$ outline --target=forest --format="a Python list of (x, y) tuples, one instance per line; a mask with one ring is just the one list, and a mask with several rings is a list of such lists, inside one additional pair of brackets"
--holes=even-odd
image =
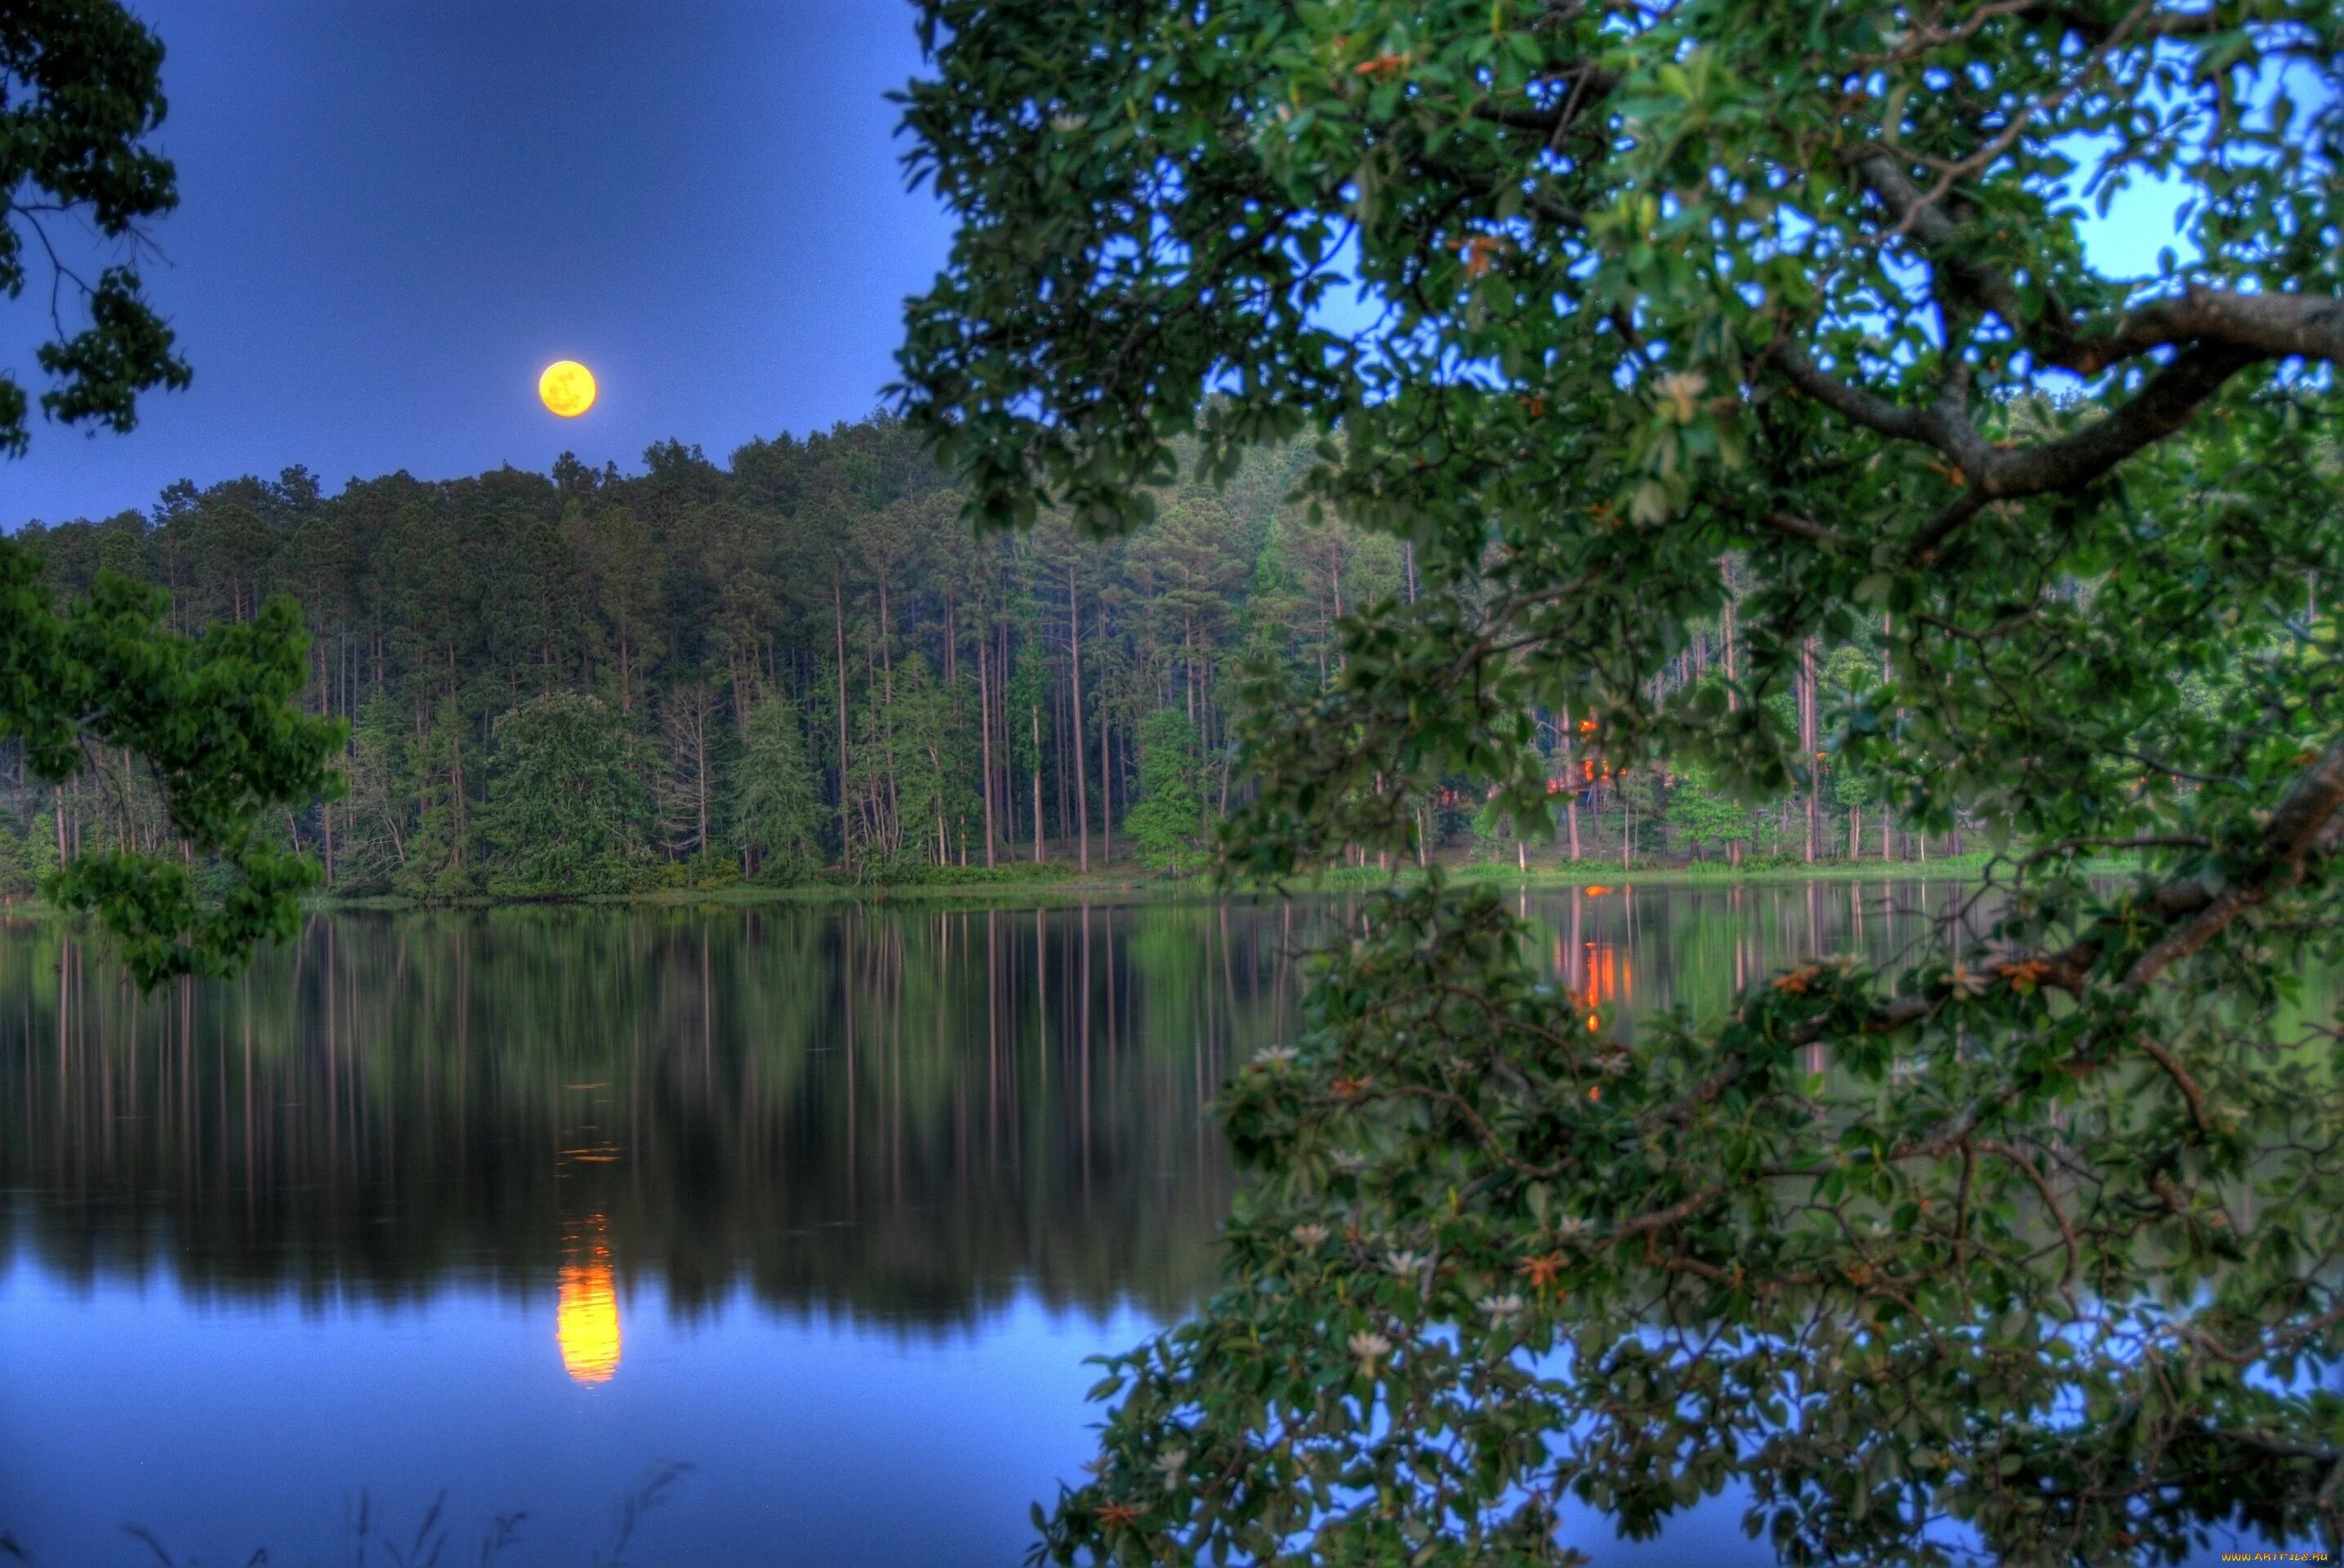
[[(1409, 544), (1312, 514), (1293, 494), (1314, 454), (1298, 443), (1252, 454), (1226, 485), (1187, 481), (1156, 493), (1154, 524), (1119, 539), (1087, 539), (1060, 519), (1017, 532), (973, 532), (946, 476), (900, 422), (881, 415), (808, 437), (753, 440), (721, 466), (680, 441), (653, 445), (635, 476), (561, 457), (549, 475), (510, 469), (436, 483), (399, 473), (327, 490), (308, 470), (168, 488), (151, 510), (20, 529), (58, 592), (76, 595), (109, 570), (162, 589), (177, 629), (250, 618), (274, 594), (295, 600), (310, 632), (308, 711), (347, 723), (343, 797), (286, 814), (282, 831), (343, 895), (527, 896), (834, 879), (860, 881), (1204, 868), (1232, 800), (1231, 721), (1244, 672), (1268, 664), (1322, 689), (1337, 671), (1339, 623), (1355, 607), (1418, 592)], [(1551, 771), (1551, 820), (1514, 824), (1459, 781), (1419, 807), (1418, 855), (1515, 865), (1929, 859), (1933, 846), (1889, 820), (1880, 782), (1824, 764), (1820, 788), (1746, 808), (1689, 769), (1612, 773), (1590, 720), (1559, 708), (1532, 714)], [(81, 770), (56, 785), (33, 779), (11, 747), (0, 831), (0, 886), (17, 895), (83, 846), (174, 850), (162, 795), (136, 758), (88, 745)], [(1879, 656), (1860, 642), (1811, 648), (1781, 703), (1814, 756)], [(1666, 687), (1732, 673), (1737, 643), (1732, 612), (1690, 631)], [(1933, 853), (1962, 851), (1960, 821)]]

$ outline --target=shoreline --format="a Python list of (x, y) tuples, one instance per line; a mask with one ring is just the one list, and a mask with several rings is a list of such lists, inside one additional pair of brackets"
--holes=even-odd
[[(1095, 900), (1251, 899), (1339, 895), (1420, 885), (1427, 873), (1412, 865), (1391, 873), (1347, 866), (1276, 885), (1249, 881), (1219, 886), (1207, 875), (1151, 875), (1133, 869), (1038, 875), (1024, 869), (950, 868), (950, 875), (862, 882), (826, 879), (773, 885), (736, 881), (706, 887), (657, 888), (619, 893), (480, 894), (438, 900), (398, 895), (312, 895), (305, 906), (321, 911), (398, 911), (545, 905), (624, 905), (684, 907), (931, 902), (1077, 903)], [(1974, 854), (1927, 862), (1834, 861), (1806, 865), (1729, 867), (1723, 865), (1641, 864), (1624, 870), (1616, 863), (1581, 862), (1533, 866), (1526, 873), (1508, 865), (1471, 864), (1440, 867), (1450, 885), (1529, 891), (1797, 885), (1816, 882), (1973, 880), (1998, 857)], [(2120, 872), (2120, 865), (2094, 863), (2094, 871)]]
[[(305, 913), (397, 913), (528, 907), (616, 906), (699, 909), (926, 903), (1059, 906), (1100, 902), (1249, 901), (1341, 896), (1422, 885), (1426, 872), (1413, 865), (1389, 872), (1343, 866), (1278, 885), (1251, 881), (1219, 886), (1207, 875), (1151, 875), (1127, 866), (1116, 870), (1037, 875), (1027, 868), (949, 868), (950, 875), (896, 881), (850, 882), (826, 878), (780, 885), (734, 881), (710, 886), (650, 888), (620, 893), (480, 893), (438, 899), (395, 894), (313, 893), (302, 901)], [(1554, 892), (1573, 889), (1605, 895), (1635, 888), (1780, 886), (1823, 883), (1974, 881), (2007, 856), (1971, 854), (1927, 861), (1832, 861), (1805, 865), (1730, 867), (1717, 864), (1641, 864), (1624, 870), (1615, 862), (1552, 863), (1523, 872), (1510, 865), (1469, 864), (1439, 867), (1450, 885), (1507, 892)], [(56, 917), (63, 913), (35, 895), (6, 904), (5, 914), (19, 918)], [(2126, 861), (2095, 856), (2083, 868), (2093, 876), (2123, 875), (2137, 868)]]

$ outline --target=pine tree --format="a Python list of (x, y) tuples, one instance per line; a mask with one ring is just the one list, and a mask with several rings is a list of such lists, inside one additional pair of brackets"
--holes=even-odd
[(490, 796), (480, 818), (483, 835), (502, 863), (490, 886), (511, 893), (625, 890), (649, 858), (647, 836), (649, 804), (631, 746), (613, 709), (589, 694), (559, 693), (529, 701), (496, 722)]
[(819, 864), (819, 837), (826, 817), (814, 769), (809, 761), (797, 712), (785, 697), (767, 687), (751, 703), (742, 758), (732, 782), (732, 818), (744, 856), (744, 870), (753, 875), (804, 871)]
[(1150, 715), (1139, 727), (1141, 798), (1127, 816), (1125, 827), (1137, 845), (1141, 864), (1157, 870), (1187, 874), (1202, 868), (1208, 861), (1204, 835), (1196, 727), (1181, 709), (1165, 708)]

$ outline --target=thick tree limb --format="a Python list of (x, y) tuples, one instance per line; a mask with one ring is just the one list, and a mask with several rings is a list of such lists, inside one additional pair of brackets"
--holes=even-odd
[(2157, 373), (2140, 392), (2113, 413), (2059, 440), (2009, 451), (1980, 443), (1962, 466), (1975, 485), (1969, 495), (1937, 515), (1915, 536), (1910, 548), (1915, 556), (1926, 559), (1961, 523), (1989, 501), (2077, 490), (2094, 481), (2137, 451), (2185, 428), (2198, 408), (2232, 376), (2264, 357), (2248, 349), (2202, 344), (2188, 350)]
[(2344, 360), (2344, 298), (2285, 292), (2251, 293), (2192, 287), (2177, 298), (2156, 301), (2129, 311), (2104, 331), (2079, 327), (2072, 342), (2046, 355), (2046, 362), (2086, 376), (2157, 348), (2187, 345), (2219, 345), (2250, 352), (2255, 359), (2299, 357), (2324, 361)]
[[(2110, 415), (2056, 441), (2021, 449), (2003, 449), (1985, 440), (1963, 409), (1965, 379), (1958, 375), (1949, 379), (1931, 406), (1922, 410), (1900, 406), (1824, 371), (1797, 344), (1784, 344), (1771, 358), (1793, 388), (1855, 423), (1894, 439), (1917, 441), (1935, 449), (1961, 471), (1966, 491), (1917, 531), (1907, 549), (1914, 557), (1925, 560), (1966, 521), (1991, 501), (2081, 489), (2137, 451), (2184, 428), (2198, 407), (2235, 374), (2268, 355), (2251, 348), (2200, 343), (2161, 369), (2137, 394)], [(1767, 522), (1783, 532), (1799, 533), (1770, 515)], [(2344, 332), (2344, 308), (2339, 308), (2339, 332)]]
[(2090, 376), (2156, 349), (2221, 346), (2251, 352), (2251, 358), (2344, 359), (2344, 299), (2313, 295), (2189, 288), (2181, 297), (2140, 306), (2099, 327), (2077, 323), (2055, 298), (2046, 298), (2036, 319), (2028, 319), (2015, 283), (1964, 249), (1958, 226), (1916, 187), (1894, 155), (1874, 146), (1853, 159), (1853, 167), (1899, 230), (1911, 236), (1936, 272), (1958, 292), (1997, 317), (2044, 365)]
[(2344, 737), (2328, 747), (2292, 785), (2264, 830), (2264, 858), (2258, 874), (2219, 892), (2193, 883), (2205, 895), (2192, 919), (2144, 952), (2127, 973), (2126, 986), (2140, 986), (2171, 965), (2197, 952), (2248, 906), (2264, 899), (2272, 882), (2291, 883), (2300, 876), (2303, 866), (2334, 814), (2344, 806)]

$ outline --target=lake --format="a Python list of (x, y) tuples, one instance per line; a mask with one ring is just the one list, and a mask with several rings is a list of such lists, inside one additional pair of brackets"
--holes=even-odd
[[(1209, 1290), (1233, 1179), (1202, 1109), (1230, 1067), (1288, 1032), (1305, 976), (1297, 949), (1342, 911), (1315, 901), (975, 908), (928, 904), (682, 908), (582, 906), (320, 916), (238, 980), (138, 994), (103, 956), (47, 921), (0, 927), (0, 1527), (54, 1568), (155, 1562), (140, 1529), (180, 1563), (284, 1563), (411, 1561), (428, 1514), (454, 1563), (510, 1534), (499, 1563), (584, 1565), (624, 1550), (630, 1563), (1001, 1564), (1023, 1558), (1029, 1508), (1088, 1458), (1086, 1355), (1129, 1347)], [(1622, 1011), (1723, 1008), (1736, 985), (1819, 953), (1889, 953), (1960, 895), (1951, 884), (1826, 883), (1538, 891), (1510, 897), (1537, 926), (1539, 960)], [(1708, 1508), (1657, 1544), (1598, 1551), (1599, 1562), (1771, 1562), (1739, 1535), (1738, 1510)]]

